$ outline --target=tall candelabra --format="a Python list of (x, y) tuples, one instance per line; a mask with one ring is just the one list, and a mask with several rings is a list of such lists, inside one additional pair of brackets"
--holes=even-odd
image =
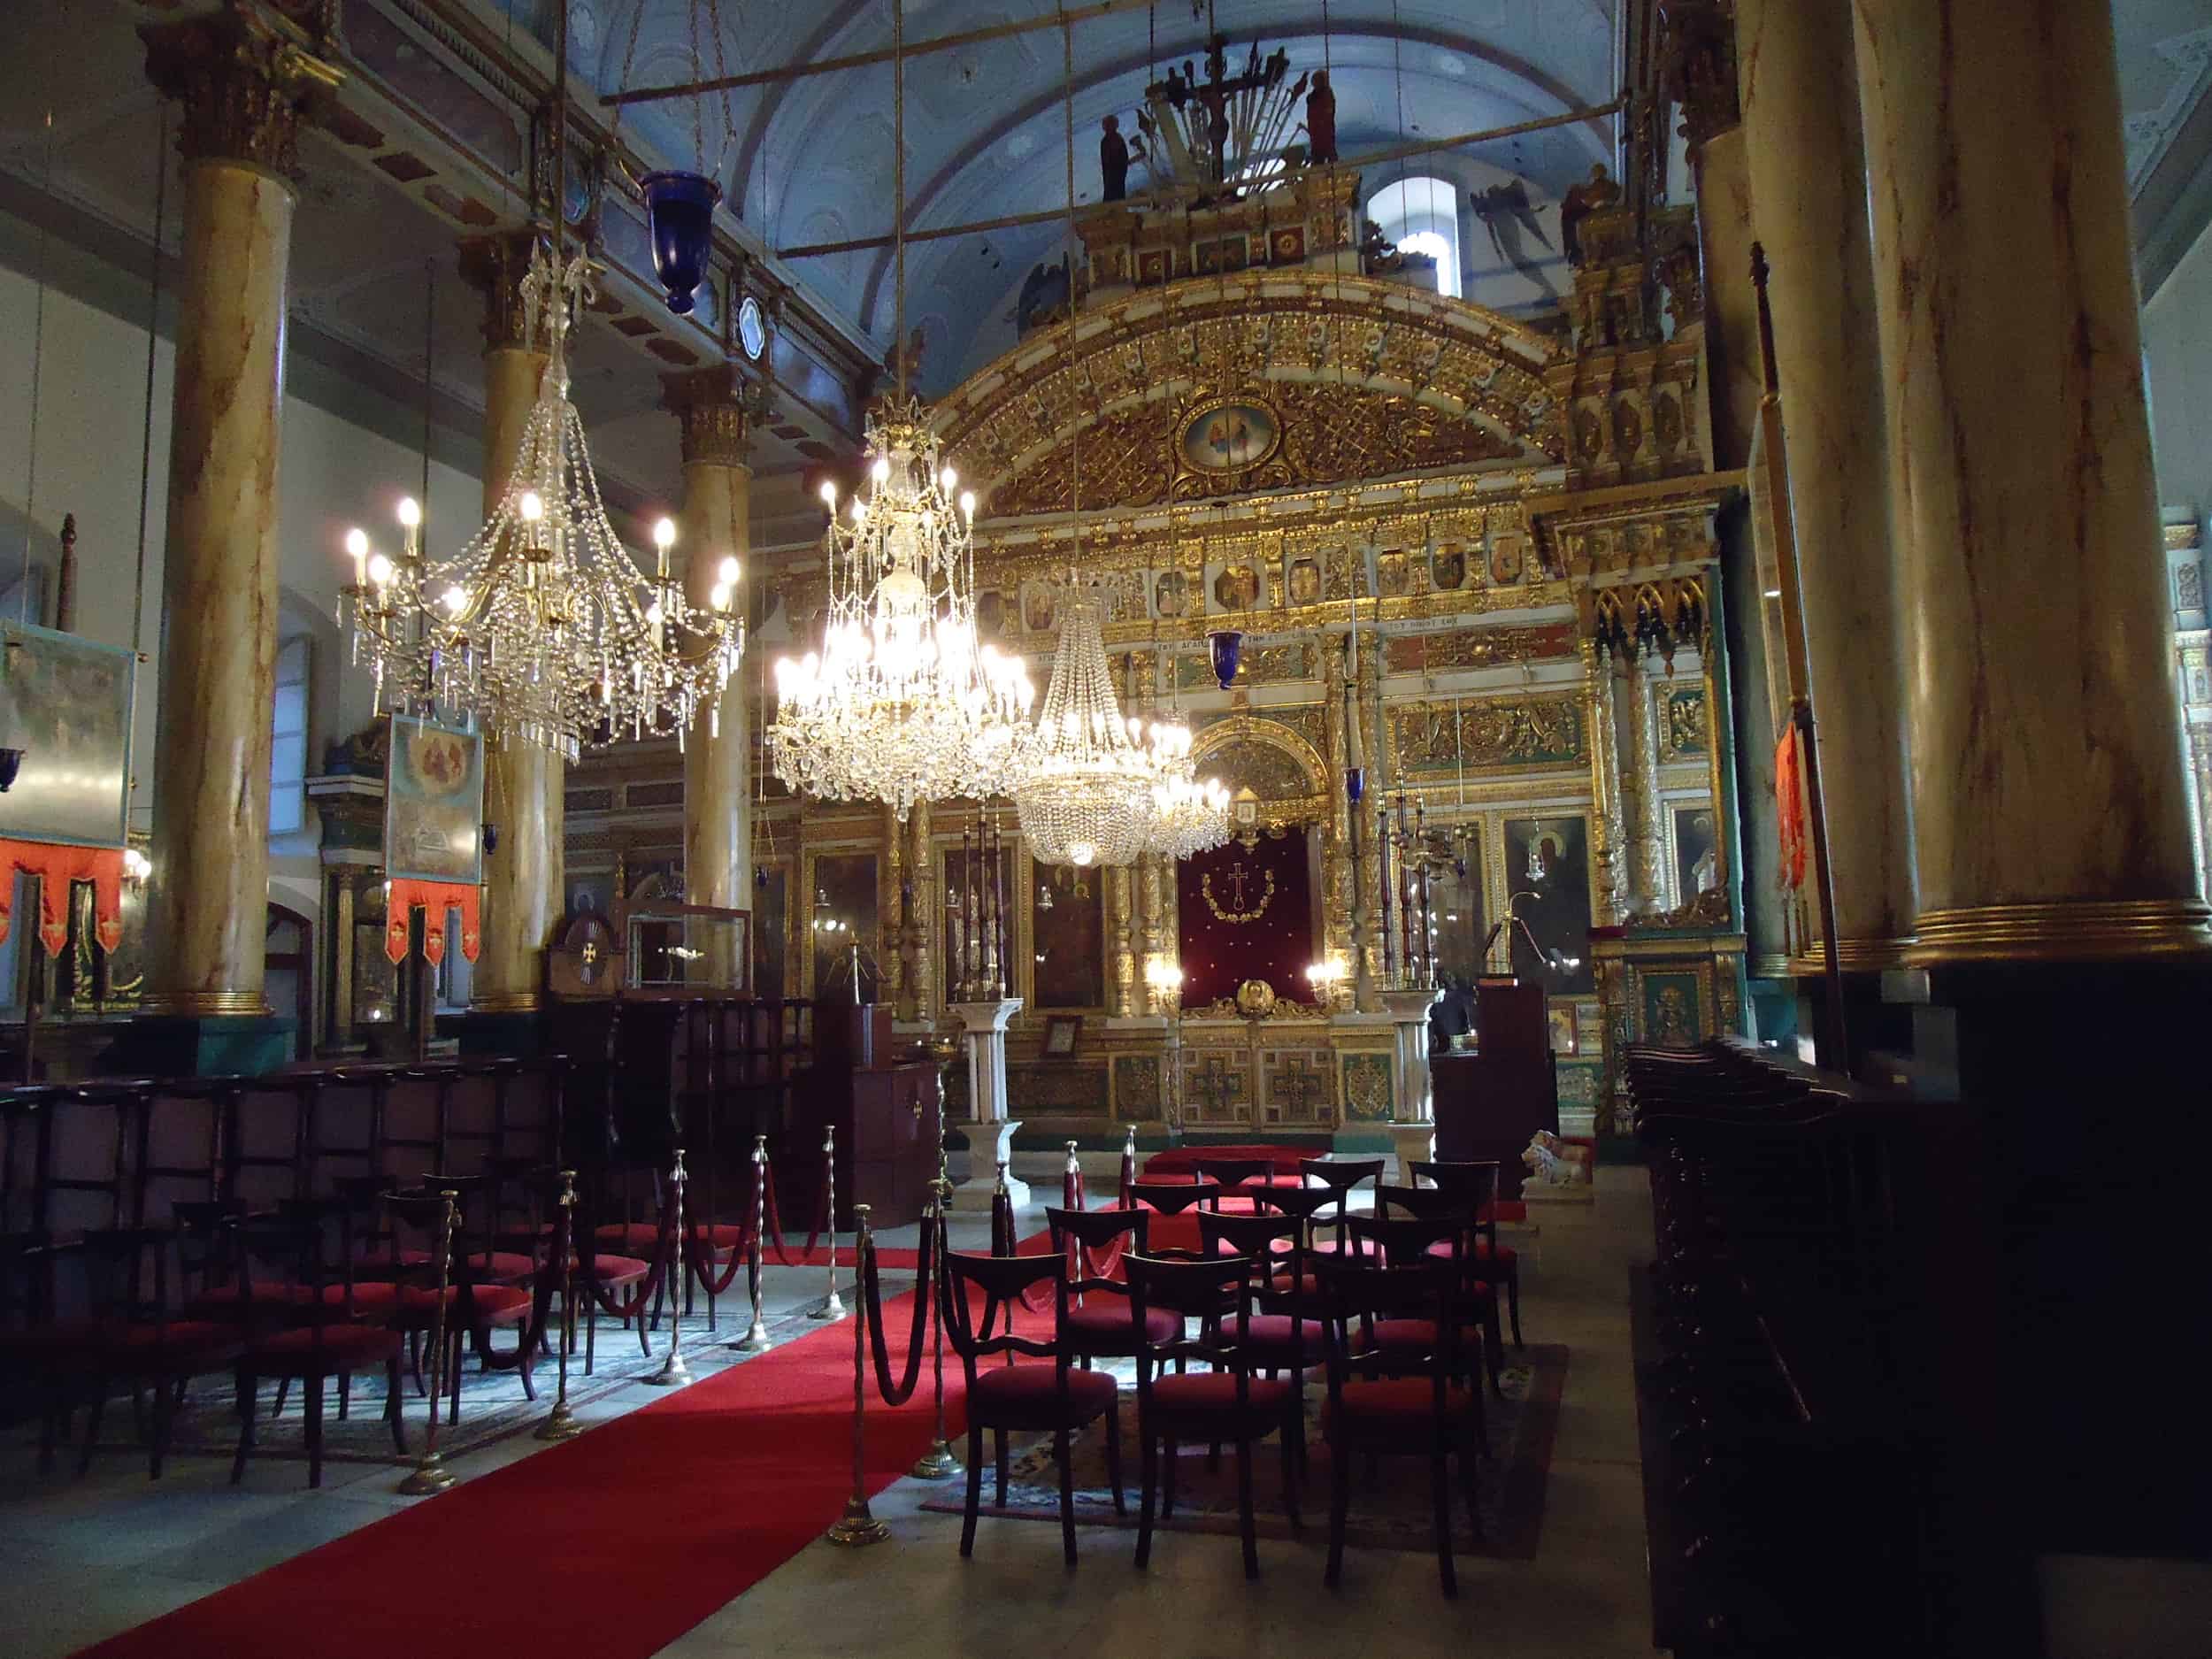
[(979, 804), (974, 826), (962, 828), (963, 875), (946, 898), (946, 920), (955, 968), (954, 1001), (981, 1002), (1004, 998), (1008, 981), (1007, 913), (1004, 889), (1006, 851), (1003, 826), (995, 814), (987, 818)]
[(1437, 983), (1438, 946), (1432, 886), (1437, 874), (1448, 867), (1463, 880), (1468, 872), (1467, 852), (1474, 832), (1465, 824), (1435, 831), (1427, 826), (1425, 805), (1419, 796), (1402, 789), (1382, 800), (1377, 816), (1378, 843), (1382, 866), (1382, 925), (1385, 978), (1389, 983), (1425, 989)]

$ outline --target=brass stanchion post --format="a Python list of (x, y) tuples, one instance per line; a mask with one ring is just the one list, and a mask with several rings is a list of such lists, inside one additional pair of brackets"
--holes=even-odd
[(941, 1480), (964, 1473), (964, 1466), (949, 1444), (945, 1425), (943, 1348), (942, 1256), (947, 1242), (945, 1214), (952, 1187), (942, 1172), (941, 1142), (941, 1174), (930, 1186), (934, 1202), (925, 1214), (925, 1227), (931, 1229), (929, 1266), (921, 1292), (928, 1298), (926, 1317), (933, 1321), (933, 1361), (934, 1406), (934, 1436), (931, 1444), (909, 1471), (913, 1478)]
[(562, 1299), (562, 1325), (558, 1340), (557, 1396), (548, 1417), (534, 1432), (534, 1438), (547, 1441), (563, 1440), (580, 1433), (584, 1425), (572, 1415), (567, 1402), (568, 1364), (575, 1337), (573, 1216), (576, 1199), (574, 1170), (560, 1171), (562, 1190), (558, 1200), (561, 1214), (555, 1247), (559, 1253), (560, 1291)]
[(828, 1290), (826, 1302), (810, 1316), (817, 1319), (832, 1320), (842, 1318), (846, 1311), (839, 1294), (835, 1226), (834, 1126), (826, 1125), (823, 1153), (825, 1159), (825, 1202), (826, 1209), (823, 1230), (827, 1242), (828, 1262)]
[(668, 1351), (662, 1368), (643, 1379), (649, 1385), (662, 1387), (687, 1384), (692, 1377), (680, 1348), (680, 1298), (687, 1275), (685, 1200), (686, 1175), (683, 1147), (676, 1147), (670, 1179), (674, 1209), (674, 1224), (669, 1273), (668, 1306), (671, 1329)]
[(756, 1202), (749, 1263), (749, 1275), (751, 1311), (750, 1324), (745, 1336), (733, 1346), (742, 1351), (760, 1351), (772, 1345), (762, 1315), (763, 1243), (765, 1222), (765, 1197), (768, 1164), (764, 1135), (757, 1135), (752, 1158), (756, 1179)]
[[(855, 1330), (855, 1404), (852, 1442), (853, 1488), (842, 1515), (826, 1532), (829, 1542), (846, 1547), (860, 1547), (879, 1542), (887, 1536), (888, 1527), (871, 1513), (866, 1494), (864, 1453), (864, 1402), (868, 1368), (866, 1296), (863, 1281), (856, 1294), (853, 1322)], [(872, 1247), (868, 1223), (869, 1205), (854, 1205), (856, 1232), (856, 1272), (864, 1274)]]
[(429, 1404), (425, 1448), (414, 1469), (396, 1488), (403, 1496), (434, 1495), (449, 1487), (455, 1477), (442, 1463), (437, 1448), (437, 1428), (446, 1382), (445, 1348), (453, 1225), (457, 1192), (445, 1189), (440, 1193), (441, 1205), (436, 1247), (438, 1270), (437, 1294), (433, 1310)]

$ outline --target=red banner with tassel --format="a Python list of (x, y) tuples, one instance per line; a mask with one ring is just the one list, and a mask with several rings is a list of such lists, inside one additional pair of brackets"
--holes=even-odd
[[(121, 889), (124, 864), (124, 849), (8, 840), (0, 840), (0, 871), (40, 878), (39, 939), (49, 956), (60, 956), (67, 947), (69, 895), (74, 881), (91, 882), (95, 891), (96, 935), (104, 950), (114, 951), (121, 940)], [(7, 939), (12, 923), (12, 880), (0, 881), (0, 943)]]
[(460, 910), (460, 948), (465, 957), (472, 962), (478, 958), (480, 948), (480, 890), (474, 884), (442, 882), (396, 877), (389, 883), (386, 947), (387, 957), (396, 964), (404, 961), (408, 954), (410, 920), (414, 909), (425, 910), (424, 957), (434, 965), (442, 961), (445, 949), (446, 918), (449, 908)]

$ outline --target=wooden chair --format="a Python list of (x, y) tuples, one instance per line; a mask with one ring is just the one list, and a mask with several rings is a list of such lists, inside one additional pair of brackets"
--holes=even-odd
[[(1265, 1187), (1274, 1174), (1274, 1166), (1266, 1159), (1206, 1158), (1194, 1159), (1193, 1166), (1197, 1179), (1216, 1181), (1221, 1188), (1220, 1198), (1253, 1203), (1259, 1195), (1254, 1189)], [(1210, 1208), (1220, 1208), (1218, 1200)]]
[(1495, 1393), (1503, 1344), (1497, 1292), (1487, 1269), (1477, 1260), (1475, 1246), (1480, 1233), (1484, 1205), (1448, 1187), (1408, 1187), (1386, 1185), (1378, 1187), (1378, 1217), (1401, 1215), (1432, 1222), (1451, 1221), (1462, 1230), (1453, 1238), (1438, 1237), (1428, 1248), (1428, 1254), (1438, 1258), (1457, 1257), (1463, 1274), (1462, 1299), (1471, 1315), (1479, 1315), (1484, 1333), (1485, 1356)]
[[(1443, 1592), (1448, 1598), (1457, 1594), (1451, 1541), (1449, 1461), (1455, 1453), (1464, 1496), (1477, 1538), (1482, 1537), (1474, 1454), (1480, 1444), (1479, 1392), (1459, 1382), (1466, 1369), (1456, 1346), (1463, 1323), (1457, 1303), (1459, 1275), (1450, 1262), (1423, 1258), (1410, 1266), (1384, 1266), (1355, 1258), (1322, 1257), (1316, 1264), (1329, 1303), (1327, 1362), (1328, 1394), (1322, 1430), (1331, 1449), (1333, 1471), (1329, 1551), (1324, 1581), (1333, 1588), (1340, 1581), (1353, 1457), (1395, 1455), (1425, 1457), (1430, 1463), (1436, 1548)], [(1380, 1343), (1377, 1333), (1394, 1321), (1416, 1322), (1434, 1334), (1426, 1346)]]
[[(1002, 1257), (945, 1252), (941, 1315), (965, 1372), (968, 1422), (967, 1486), (960, 1554), (971, 1556), (980, 1503), (985, 1428), (995, 1431), (997, 1503), (1006, 1504), (1009, 1432), (1051, 1430), (1059, 1478), (1064, 1558), (1071, 1567), (1077, 1560), (1070, 1440), (1072, 1432), (1102, 1416), (1106, 1422), (1106, 1455), (1118, 1513), (1124, 1513), (1116, 1383), (1110, 1376), (1071, 1366), (1074, 1352), (1068, 1324), (1070, 1287), (1063, 1260), (1056, 1256)], [(1054, 1338), (1045, 1342), (1008, 1333), (988, 1336), (976, 1323), (972, 1291), (980, 1292), (987, 1306), (1018, 1306), (1026, 1290), (1048, 1281), (1053, 1285)], [(978, 1362), (997, 1353), (1010, 1356), (1008, 1364), (979, 1368)], [(1049, 1365), (1011, 1363), (1015, 1355), (1050, 1362)]]
[(1048, 1207), (1046, 1213), (1056, 1257), (1065, 1263), (1071, 1243), (1078, 1247), (1077, 1260), (1065, 1276), (1071, 1308), (1060, 1325), (1064, 1338), (1086, 1367), (1098, 1357), (1139, 1357), (1147, 1340), (1164, 1341), (1180, 1333), (1181, 1319), (1164, 1309), (1152, 1310), (1149, 1327), (1139, 1327), (1125, 1282), (1086, 1271), (1086, 1258), (1112, 1250), (1145, 1250), (1149, 1212), (1141, 1209), (1073, 1211)]
[[(1137, 1374), (1143, 1488), (1135, 1564), (1148, 1567), (1156, 1506), (1162, 1516), (1172, 1514), (1177, 1446), (1184, 1441), (1233, 1442), (1236, 1454), (1240, 1532), (1246, 1577), (1258, 1578), (1251, 1466), (1253, 1443), (1271, 1432), (1280, 1432), (1286, 1504), (1295, 1529), (1297, 1448), (1303, 1436), (1295, 1391), (1288, 1383), (1254, 1379), (1255, 1360), (1246, 1348), (1256, 1263), (1248, 1256), (1170, 1259), (1130, 1253), (1123, 1260), (1139, 1327), (1157, 1302), (1186, 1313), (1198, 1310), (1200, 1334), (1145, 1344)], [(1210, 1371), (1187, 1374), (1187, 1361), (1195, 1357), (1211, 1365)], [(1165, 1476), (1162, 1479), (1157, 1449), (1165, 1448)]]
[[(1472, 1279), (1464, 1256), (1464, 1244), (1471, 1227), (1465, 1212), (1446, 1203), (1422, 1214), (1354, 1217), (1353, 1236), (1365, 1244), (1361, 1258), (1394, 1266), (1413, 1265), (1425, 1260), (1441, 1261), (1459, 1274), (1460, 1285), (1455, 1304), (1467, 1325), (1461, 1334), (1463, 1353), (1469, 1331), (1481, 1331), (1477, 1345), (1487, 1367), (1493, 1392), (1502, 1394), (1496, 1300), (1490, 1286)], [(1395, 1328), (1377, 1335), (1385, 1345), (1427, 1346), (1435, 1343), (1435, 1334), (1429, 1331)], [(1467, 1377), (1471, 1383), (1479, 1377), (1471, 1363)], [(1381, 1193), (1391, 1195), (1396, 1190), (1386, 1186)], [(1429, 1191), (1427, 1196), (1440, 1200), (1444, 1195)]]
[(1302, 1179), (1326, 1191), (1335, 1202), (1334, 1212), (1325, 1222), (1335, 1229), (1333, 1236), (1323, 1236), (1319, 1230), (1325, 1220), (1317, 1211), (1312, 1217), (1313, 1230), (1307, 1247), (1317, 1256), (1344, 1254), (1355, 1248), (1345, 1223), (1353, 1213), (1352, 1195), (1363, 1183), (1379, 1183), (1385, 1166), (1385, 1160), (1342, 1160), (1323, 1158), (1301, 1160), (1299, 1167)]
[(50, 1473), (73, 1399), (74, 1375), (59, 1347), (65, 1338), (55, 1329), (54, 1245), (50, 1234), (34, 1228), (0, 1232), (0, 1369), (12, 1384), (19, 1384), (35, 1400), (42, 1419), (38, 1465), (40, 1474)]
[(1425, 1182), (1474, 1207), (1477, 1230), (1470, 1253), (1471, 1268), (1479, 1279), (1505, 1288), (1515, 1347), (1524, 1347), (1518, 1309), (1518, 1264), (1517, 1250), (1498, 1241), (1497, 1210), (1502, 1171), (1496, 1161), (1413, 1163), (1409, 1171), (1417, 1186)]
[(135, 1227), (88, 1232), (81, 1240), (89, 1317), (70, 1346), (70, 1363), (83, 1386), (90, 1409), (77, 1472), (88, 1471), (95, 1452), (108, 1394), (119, 1382), (131, 1385), (134, 1417), (144, 1429), (142, 1388), (151, 1387), (149, 1479), (159, 1479), (180, 1394), (192, 1378), (231, 1371), (246, 1343), (243, 1330), (230, 1321), (173, 1317), (168, 1267), (177, 1235), (167, 1228)]
[[(323, 1448), (322, 1424), (325, 1383), (336, 1377), (342, 1390), (353, 1372), (381, 1363), (387, 1373), (387, 1413), (396, 1449), (405, 1452), (401, 1387), (402, 1337), (396, 1331), (364, 1322), (351, 1269), (351, 1208), (346, 1200), (292, 1200), (273, 1216), (236, 1220), (239, 1317), (248, 1338), (236, 1366), (240, 1436), (231, 1481), (240, 1482), (253, 1448), (258, 1381), (265, 1378), (301, 1381), (305, 1404), (310, 1487), (320, 1485)], [(283, 1262), (275, 1330), (263, 1328), (256, 1307), (256, 1261)], [(334, 1225), (339, 1236), (334, 1256), (327, 1235)]]
[(1209, 1257), (1242, 1256), (1253, 1263), (1251, 1297), (1265, 1312), (1248, 1316), (1240, 1330), (1236, 1345), (1253, 1368), (1272, 1380), (1279, 1371), (1286, 1373), (1299, 1425), (1297, 1439), (1302, 1460), (1304, 1371), (1321, 1363), (1326, 1340), (1322, 1319), (1311, 1316), (1318, 1311), (1318, 1286), (1302, 1242), (1303, 1229), (1297, 1217), (1284, 1215), (1247, 1216), (1202, 1214), (1199, 1223), (1204, 1252)]

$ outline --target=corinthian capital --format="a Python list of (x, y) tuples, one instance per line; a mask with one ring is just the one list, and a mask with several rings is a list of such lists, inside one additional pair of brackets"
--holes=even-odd
[(331, 59), (337, 28), (334, 3), (272, 4), (263, 0), (227, 0), (219, 8), (181, 20), (142, 26), (149, 77), (158, 89), (182, 105), (180, 148), (187, 161), (208, 159), (242, 162), (289, 177), (297, 172), (296, 145), (302, 119), (318, 98), (340, 84), (344, 75)]

